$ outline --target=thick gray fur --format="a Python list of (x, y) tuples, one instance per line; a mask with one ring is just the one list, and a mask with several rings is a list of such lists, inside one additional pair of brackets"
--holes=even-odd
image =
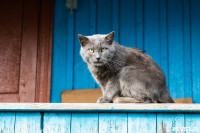
[[(90, 71), (92, 75), (96, 81), (101, 87), (103, 97), (101, 97), (96, 101), (99, 103), (113, 103), (113, 99), (117, 94), (118, 98), (114, 101), (117, 103), (172, 103), (174, 102), (170, 96), (168, 89), (167, 89), (165, 76), (161, 68), (154, 62), (152, 58), (143, 52), (136, 48), (129, 48), (121, 45), (114, 41), (114, 31), (106, 35), (98, 35), (88, 36), (78, 35), (80, 41), (81, 47), (80, 53), (83, 59), (87, 64)], [(103, 53), (101, 48), (106, 48), (106, 50)], [(95, 50), (92, 52), (88, 49)], [(97, 60), (99, 57), (99, 61)]]

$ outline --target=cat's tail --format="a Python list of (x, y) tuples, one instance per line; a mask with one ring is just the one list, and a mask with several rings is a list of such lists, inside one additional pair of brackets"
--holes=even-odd
[(163, 92), (160, 98), (157, 102), (160, 103), (174, 103), (173, 99), (172, 99), (168, 90), (169, 89), (165, 89), (166, 91), (167, 92)]

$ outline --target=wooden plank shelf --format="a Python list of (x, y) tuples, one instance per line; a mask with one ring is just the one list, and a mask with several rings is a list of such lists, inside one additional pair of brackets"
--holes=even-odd
[(182, 132), (187, 131), (200, 132), (200, 104), (114, 104), (116, 103), (110, 104), (84, 103), (0, 103), (0, 131), (3, 133), (7, 132), (8, 133), (115, 133), (157, 133)]
[(106, 103), (102, 104), (96, 103), (1, 103), (0, 106), (0, 111), (72, 111), (100, 112), (147, 112), (200, 112), (200, 104), (129, 104), (124, 104)]

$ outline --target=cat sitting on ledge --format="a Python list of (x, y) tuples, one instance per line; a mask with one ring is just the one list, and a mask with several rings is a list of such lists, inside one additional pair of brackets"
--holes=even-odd
[(100, 34), (89, 36), (84, 36), (79, 34), (78, 37), (80, 41), (81, 47), (80, 53), (83, 59), (87, 64), (90, 71), (92, 75), (96, 81), (101, 87), (103, 97), (98, 98), (97, 103), (112, 103), (115, 96), (118, 95), (118, 98), (113, 102), (118, 103), (175, 103), (170, 96), (166, 83), (165, 75), (160, 67), (155, 63), (151, 57), (143, 52), (137, 48), (129, 48), (121, 45), (114, 41), (114, 31), (106, 35), (100, 35)]

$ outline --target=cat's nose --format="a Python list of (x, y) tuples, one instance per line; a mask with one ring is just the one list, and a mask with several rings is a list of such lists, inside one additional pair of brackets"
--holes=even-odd
[(95, 58), (99, 61), (101, 57), (97, 57)]

